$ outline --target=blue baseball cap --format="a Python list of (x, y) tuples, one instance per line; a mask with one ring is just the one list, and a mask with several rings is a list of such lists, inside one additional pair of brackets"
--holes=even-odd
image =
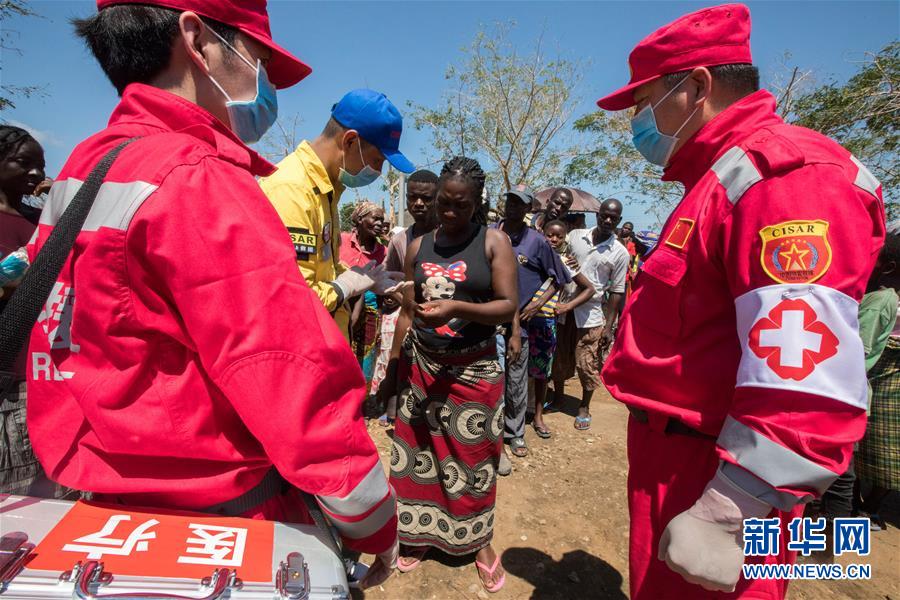
[(401, 172), (412, 173), (416, 167), (399, 151), (399, 143), (402, 131), (402, 117), (399, 111), (383, 94), (370, 89), (357, 89), (347, 93), (332, 109), (331, 116), (345, 128), (357, 131), (361, 138), (376, 147), (390, 164)]

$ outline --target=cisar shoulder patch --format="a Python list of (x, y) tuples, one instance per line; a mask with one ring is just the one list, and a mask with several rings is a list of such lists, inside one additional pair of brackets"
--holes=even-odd
[(801, 220), (783, 222), (762, 228), (759, 232), (762, 242), (760, 261), (764, 272), (776, 282), (786, 284), (800, 284), (811, 283), (821, 278), (829, 269), (832, 259), (832, 251), (828, 239), (829, 222), (822, 220), (807, 221)]

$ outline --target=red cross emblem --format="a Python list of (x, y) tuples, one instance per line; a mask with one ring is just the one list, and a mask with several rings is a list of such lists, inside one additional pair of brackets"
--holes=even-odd
[(836, 355), (839, 343), (837, 336), (823, 323), (818, 320), (818, 316), (812, 307), (801, 299), (785, 299), (778, 304), (764, 317), (755, 323), (749, 334), (749, 346), (755, 355), (765, 360), (768, 367), (783, 379), (803, 380), (813, 372), (818, 364)]

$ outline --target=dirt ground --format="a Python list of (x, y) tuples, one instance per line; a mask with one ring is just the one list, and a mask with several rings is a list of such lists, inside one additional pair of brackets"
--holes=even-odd
[[(592, 430), (580, 433), (572, 427), (572, 416), (581, 392), (576, 381), (570, 381), (566, 391), (569, 397), (563, 412), (547, 415), (546, 420), (554, 435), (550, 440), (540, 440), (528, 426), (526, 437), (531, 456), (513, 460), (513, 474), (499, 479), (494, 545), (507, 572), (506, 586), (497, 594), (491, 595), (482, 590), (473, 562), (430, 553), (420, 567), (408, 574), (395, 573), (384, 585), (353, 596), (367, 600), (484, 599), (490, 597), (499, 599), (565, 600), (582, 599), (623, 599), (628, 597), (626, 470), (625, 446), (626, 408), (599, 391), (592, 402)], [(900, 599), (900, 535), (896, 497), (894, 493), (891, 511), (885, 515), (891, 525), (887, 531), (872, 533), (872, 551), (869, 557), (838, 557), (838, 562), (872, 563), (873, 578), (867, 582), (794, 582), (789, 589), (789, 600), (852, 599)], [(379, 448), (385, 467), (389, 469), (390, 441), (386, 431), (372, 421), (369, 429)]]

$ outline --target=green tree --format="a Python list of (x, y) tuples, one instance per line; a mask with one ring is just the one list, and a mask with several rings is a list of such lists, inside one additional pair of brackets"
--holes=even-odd
[(412, 103), (414, 127), (430, 130), (437, 160), (460, 154), (478, 159), (489, 176), (489, 186), (500, 186), (506, 190), (518, 182), (534, 186), (557, 180), (565, 160), (575, 153), (562, 147), (561, 139), (577, 102), (573, 92), (581, 81), (582, 63), (546, 55), (542, 36), (535, 41), (527, 54), (521, 54), (521, 45), (510, 41), (510, 32), (515, 24), (498, 24), (490, 31), (480, 30), (470, 45), (463, 49), (463, 58), (447, 70), (445, 76), (448, 86), (437, 109)]
[[(900, 169), (897, 158), (900, 121), (900, 42), (893, 42), (877, 53), (868, 55), (859, 72), (842, 85), (833, 82), (818, 86), (814, 85), (811, 72), (789, 67), (790, 54), (786, 53), (779, 71), (771, 77), (770, 85), (777, 96), (778, 111), (786, 121), (813, 129), (837, 140), (861, 160), (882, 183), (889, 218), (899, 218), (898, 193), (900, 186)], [(683, 194), (680, 184), (659, 181), (663, 170), (644, 160), (632, 145), (629, 110), (613, 113), (598, 111), (583, 116), (574, 122), (574, 130), (583, 136), (580, 146), (584, 150), (569, 161), (564, 172), (566, 181), (575, 184), (586, 181), (611, 191), (607, 194), (641, 204), (661, 224)]]
[[(22, 56), (22, 51), (16, 45), (19, 32), (9, 28), (8, 19), (16, 17), (39, 17), (40, 15), (31, 9), (26, 1), (20, 0), (0, 0), (0, 53), (12, 53)], [(0, 110), (15, 108), (15, 98), (28, 98), (41, 95), (45, 92), (43, 87), (31, 85), (27, 86), (11, 85), (4, 83), (0, 83)], [(0, 61), (0, 73), (2, 73), (2, 61)]]
[(900, 217), (900, 164), (897, 159), (900, 148), (900, 41), (893, 41), (877, 53), (868, 53), (859, 71), (844, 84), (831, 82), (796, 98), (787, 117), (789, 121), (818, 131), (838, 141), (868, 167), (881, 183), (889, 217)]
[(355, 202), (344, 202), (339, 207), (340, 229), (343, 232), (350, 232), (353, 228), (351, 217), (352, 213), (355, 208), (356, 204)]
[(584, 137), (580, 147), (585, 149), (569, 161), (565, 168), (563, 179), (571, 184), (589, 182), (609, 192), (604, 195), (643, 206), (660, 224), (682, 196), (683, 189), (680, 184), (661, 181), (662, 169), (646, 161), (633, 146), (629, 111), (610, 112), (599, 110), (583, 116), (575, 121), (572, 128)]

